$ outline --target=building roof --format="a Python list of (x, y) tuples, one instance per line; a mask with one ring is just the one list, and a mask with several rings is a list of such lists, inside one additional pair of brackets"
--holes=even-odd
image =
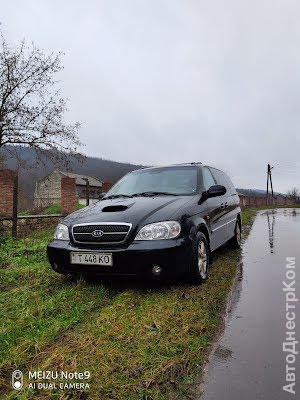
[(75, 181), (76, 185), (86, 185), (86, 179), (90, 180), (89, 181), (90, 186), (97, 187), (102, 187), (102, 182), (98, 179), (97, 178), (85, 175), (78, 174), (67, 172), (59, 171), (58, 169), (58, 172), (62, 175), (72, 178), (75, 178)]

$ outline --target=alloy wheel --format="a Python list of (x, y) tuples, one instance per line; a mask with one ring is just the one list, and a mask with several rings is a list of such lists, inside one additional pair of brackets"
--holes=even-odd
[(207, 273), (207, 250), (204, 241), (201, 240), (198, 245), (198, 267), (200, 275), (202, 279), (206, 279)]

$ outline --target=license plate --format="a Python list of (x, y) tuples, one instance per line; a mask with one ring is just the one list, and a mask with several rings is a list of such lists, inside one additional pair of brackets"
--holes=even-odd
[(70, 259), (71, 264), (95, 265), (106, 266), (112, 266), (113, 264), (112, 254), (110, 253), (91, 253), (71, 252)]

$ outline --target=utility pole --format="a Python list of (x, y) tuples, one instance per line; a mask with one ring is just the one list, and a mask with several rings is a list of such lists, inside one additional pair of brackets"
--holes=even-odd
[(270, 169), (270, 174), (269, 172), (270, 177), (270, 181), (272, 196), (272, 204), (274, 207), (274, 195), (272, 182), (272, 178), (271, 171), (273, 168), (272, 166)]
[(269, 188), (269, 174), (270, 166), (268, 163), (267, 168), (267, 184), (266, 199), (266, 205), (268, 205)]
[(266, 201), (266, 205), (268, 205), (269, 195), (269, 179), (270, 181), (271, 190), (272, 196), (272, 205), (274, 205), (274, 196), (272, 180), (271, 169), (272, 171), (273, 167), (272, 168), (268, 162), (267, 169), (267, 184)]
[(86, 180), (86, 188), (85, 192), (86, 200), (86, 206), (89, 206), (90, 202), (90, 188), (89, 179), (87, 178), (82, 178), (85, 182)]

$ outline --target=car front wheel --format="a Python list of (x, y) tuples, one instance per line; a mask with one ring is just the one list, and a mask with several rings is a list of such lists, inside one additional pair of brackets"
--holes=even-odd
[(202, 232), (198, 232), (194, 240), (192, 250), (191, 273), (191, 279), (193, 284), (199, 284), (207, 279), (208, 273), (208, 269), (210, 258), (210, 252), (209, 245), (205, 236)]

